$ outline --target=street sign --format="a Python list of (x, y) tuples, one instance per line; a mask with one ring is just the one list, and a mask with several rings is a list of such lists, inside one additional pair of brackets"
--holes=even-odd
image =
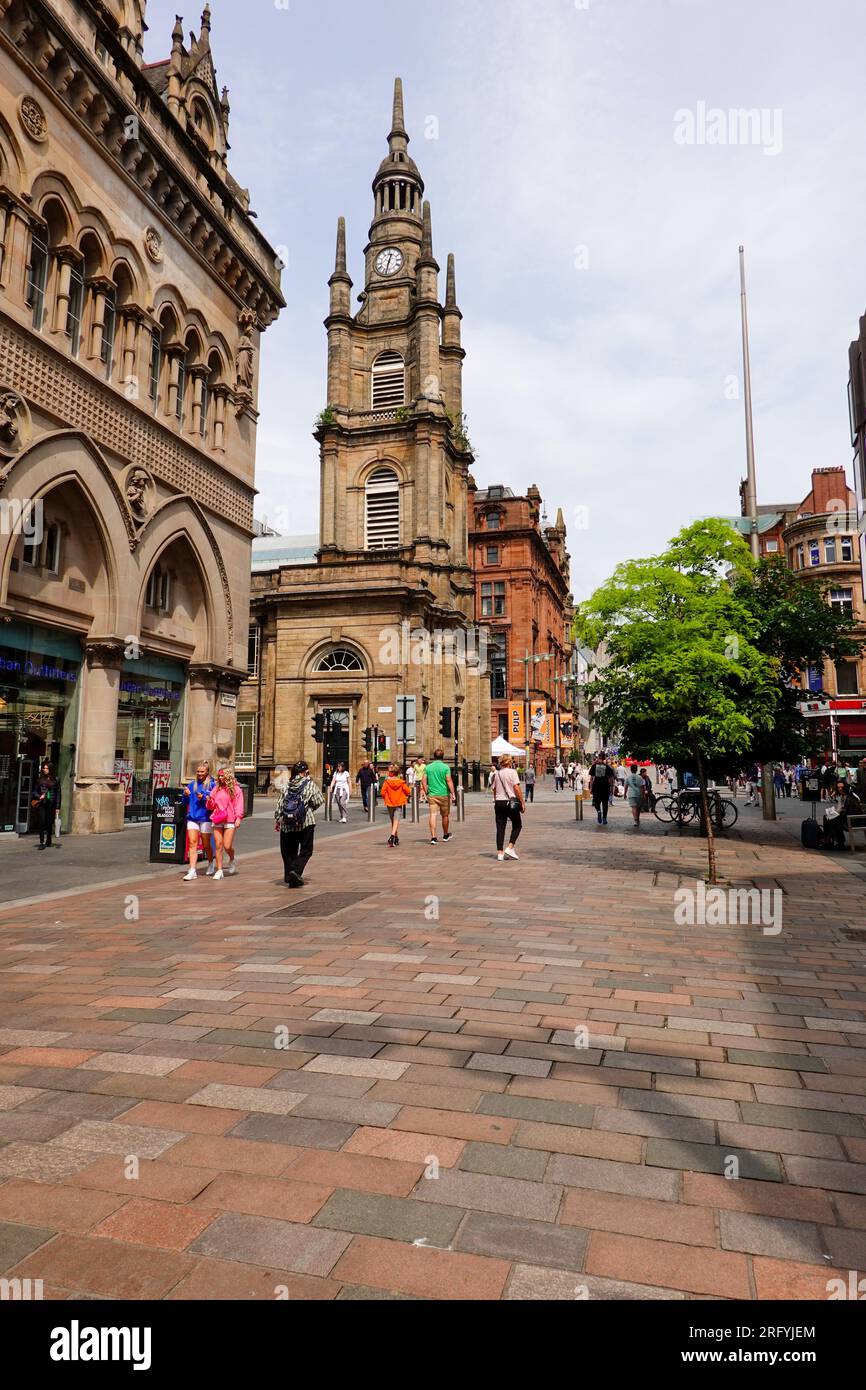
[(408, 697), (399, 696), (396, 701), (397, 711), (397, 742), (402, 743), (414, 743), (416, 738), (416, 697), (406, 696)]

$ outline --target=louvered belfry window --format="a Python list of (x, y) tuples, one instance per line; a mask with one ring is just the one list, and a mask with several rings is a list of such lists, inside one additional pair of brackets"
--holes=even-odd
[(396, 548), (400, 542), (400, 503), (398, 478), (392, 469), (383, 467), (375, 469), (366, 483), (366, 526), (365, 546), (367, 550)]
[(372, 409), (391, 410), (403, 406), (405, 402), (405, 374), (403, 358), (397, 351), (386, 351), (379, 355), (372, 367)]

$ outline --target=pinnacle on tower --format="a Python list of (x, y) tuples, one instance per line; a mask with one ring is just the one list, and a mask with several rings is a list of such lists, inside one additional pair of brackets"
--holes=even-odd
[(203, 37), (205, 31), (210, 31), (211, 27), (211, 12), (210, 5), (207, 3), (201, 17), (201, 33)]
[(404, 102), (402, 80), (398, 75), (395, 79), (393, 103), (392, 127), (389, 137), (389, 142), (393, 141), (395, 136), (403, 136), (408, 144), (408, 136), (405, 129)]
[(457, 309), (456, 288), (455, 258), (453, 253), (449, 253), (447, 259), (446, 294), (445, 307), (449, 309)]
[(339, 278), (349, 280), (347, 269), (346, 230), (346, 222), (344, 217), (340, 216), (338, 220), (336, 244), (335, 265), (332, 280)]
[(422, 238), (421, 257), (422, 261), (432, 260), (433, 256), (432, 233), (432, 223), (431, 208), (429, 200), (424, 200), (422, 214), (423, 223)]

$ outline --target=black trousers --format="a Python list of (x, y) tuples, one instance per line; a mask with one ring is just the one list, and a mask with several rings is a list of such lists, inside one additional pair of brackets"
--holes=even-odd
[(594, 791), (592, 804), (597, 813), (601, 813), (604, 821), (608, 819), (610, 795), (610, 789), (606, 787), (604, 791)]
[(287, 883), (290, 871), (302, 876), (314, 850), (315, 825), (299, 831), (280, 832), (280, 848), (284, 866), (284, 876)]
[(502, 851), (505, 846), (506, 830), (510, 822), (511, 830), (509, 842), (514, 845), (519, 837), (522, 829), (522, 817), (519, 810), (511, 810), (507, 801), (498, 801), (494, 802), (497, 838), (497, 852)]
[(39, 833), (40, 844), (46, 844), (49, 848), (52, 844), (55, 816), (55, 808), (53, 804), (42, 802), (36, 809), (36, 821)]
[(525, 787), (526, 801), (534, 803), (534, 793), (535, 783), (526, 783)]

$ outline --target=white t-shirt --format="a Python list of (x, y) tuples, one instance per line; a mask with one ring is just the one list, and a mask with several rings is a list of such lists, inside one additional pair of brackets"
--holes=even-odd
[(337, 800), (348, 799), (350, 795), (351, 779), (348, 771), (334, 773), (331, 784), (333, 794)]
[(503, 768), (493, 773), (492, 784), (495, 801), (506, 801), (516, 796), (519, 785), (519, 776), (514, 768)]

